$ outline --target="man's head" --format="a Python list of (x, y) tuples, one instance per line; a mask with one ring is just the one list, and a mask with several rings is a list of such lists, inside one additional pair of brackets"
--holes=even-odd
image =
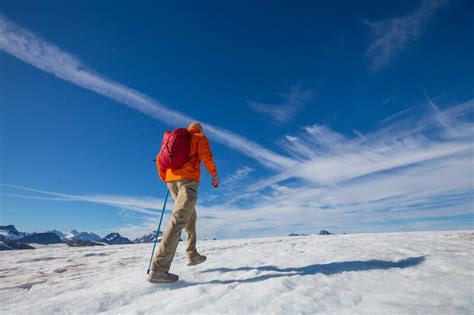
[(193, 132), (198, 132), (203, 133), (203, 129), (202, 125), (198, 122), (193, 122), (189, 124), (188, 129), (188, 130), (192, 132), (195, 131)]

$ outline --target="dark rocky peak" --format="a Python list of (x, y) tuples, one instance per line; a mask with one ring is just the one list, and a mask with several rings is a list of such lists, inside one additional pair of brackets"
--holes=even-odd
[(20, 234), (17, 230), (14, 225), (7, 225), (5, 226), (0, 226), (0, 230), (3, 230), (15, 235), (19, 235)]
[(110, 233), (102, 239), (99, 241), (112, 245), (130, 244), (134, 244), (135, 243), (125, 237), (123, 237), (118, 233)]
[(57, 235), (51, 232), (48, 232), (44, 233), (35, 233), (19, 239), (17, 241), (21, 243), (33, 243), (46, 245), (53, 244), (58, 244), (63, 242)]

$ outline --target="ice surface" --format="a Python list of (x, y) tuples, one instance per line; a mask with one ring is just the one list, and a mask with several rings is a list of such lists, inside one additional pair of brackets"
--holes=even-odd
[(394, 314), (472, 314), (474, 310), (474, 231), (459, 232), (430, 232), (287, 237), (234, 240), (198, 241), (198, 250), (209, 257), (202, 265), (187, 267), (184, 252), (185, 242), (180, 243), (171, 271), (180, 275), (180, 281), (171, 285), (156, 285), (145, 282), (147, 266), (152, 244), (119, 245), (99, 247), (69, 248), (64, 245), (44, 246), (34, 250), (0, 252), (0, 314), (100, 313), (121, 314), (184, 314), (195, 313), (206, 314), (225, 313), (246, 314), (250, 313), (269, 314), (312, 314), (318, 312), (326, 314)]

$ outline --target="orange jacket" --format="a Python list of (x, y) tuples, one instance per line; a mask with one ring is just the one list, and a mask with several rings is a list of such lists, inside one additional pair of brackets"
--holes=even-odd
[(213, 159), (213, 155), (211, 151), (209, 142), (206, 136), (202, 133), (194, 131), (190, 131), (192, 135), (190, 152), (188, 161), (180, 168), (175, 170), (169, 169), (161, 169), (158, 162), (158, 156), (156, 162), (157, 170), (158, 168), (160, 178), (165, 182), (174, 181), (172, 180), (190, 179), (200, 181), (200, 162), (203, 161), (206, 168), (212, 177), (217, 175), (217, 170)]

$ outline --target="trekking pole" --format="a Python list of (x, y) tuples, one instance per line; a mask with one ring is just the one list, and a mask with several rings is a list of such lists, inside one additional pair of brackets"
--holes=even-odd
[(158, 226), (158, 228), (155, 235), (154, 243), (150, 260), (147, 272), (147, 274), (149, 274), (151, 269), (151, 266), (153, 258), (156, 245), (163, 217), (166, 206), (167, 200), (169, 196), (169, 190), (167, 190), (167, 192), (164, 203), (160, 219)]

